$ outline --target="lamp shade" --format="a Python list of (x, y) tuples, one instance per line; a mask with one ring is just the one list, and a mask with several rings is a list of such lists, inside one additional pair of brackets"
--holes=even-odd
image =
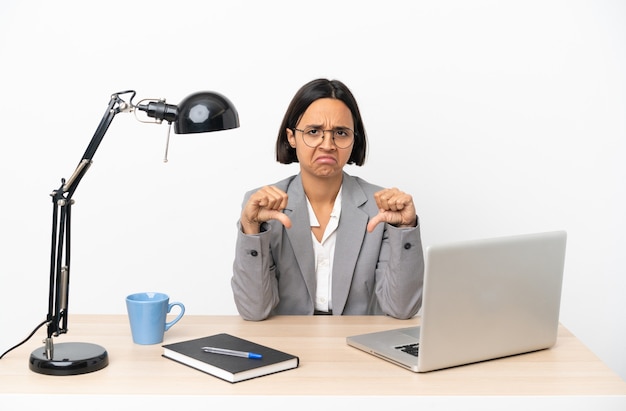
[(174, 129), (175, 133), (180, 134), (199, 133), (231, 129), (239, 127), (239, 123), (238, 112), (228, 98), (216, 92), (198, 92), (188, 96), (180, 102), (177, 108), (177, 118), (174, 124)]

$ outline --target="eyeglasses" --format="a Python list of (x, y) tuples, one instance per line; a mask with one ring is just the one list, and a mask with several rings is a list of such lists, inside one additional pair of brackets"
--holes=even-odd
[(344, 149), (349, 147), (353, 144), (355, 133), (353, 130), (346, 128), (338, 128), (330, 130), (325, 130), (315, 127), (308, 127), (303, 130), (295, 128), (293, 129), (303, 133), (303, 140), (306, 145), (312, 148), (315, 148), (321, 145), (327, 132), (332, 133), (332, 138), (334, 143), (337, 148)]

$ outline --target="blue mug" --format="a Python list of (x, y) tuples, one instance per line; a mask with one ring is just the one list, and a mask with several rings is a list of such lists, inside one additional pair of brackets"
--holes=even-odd
[[(147, 345), (161, 343), (164, 337), (164, 333), (168, 330), (181, 319), (185, 311), (185, 307), (181, 302), (175, 302), (169, 303), (169, 297), (167, 294), (154, 292), (143, 292), (129, 295), (126, 299), (126, 303), (130, 324), (133, 341), (137, 344)], [(167, 314), (171, 311), (174, 306), (178, 306), (180, 311), (176, 317), (171, 321), (167, 323)]]

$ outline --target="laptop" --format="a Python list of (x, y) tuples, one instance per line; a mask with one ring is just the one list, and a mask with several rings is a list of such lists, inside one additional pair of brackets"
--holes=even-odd
[(428, 247), (425, 252), (425, 270), (421, 324), (417, 326), (350, 336), (346, 340), (347, 344), (415, 372), (426, 372), (545, 349), (555, 345), (557, 336), (567, 233), (563, 231), (556, 231), (467, 241)]

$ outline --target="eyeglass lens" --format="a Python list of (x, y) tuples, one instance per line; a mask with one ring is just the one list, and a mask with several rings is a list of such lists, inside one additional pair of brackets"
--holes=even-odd
[(334, 144), (339, 148), (347, 148), (353, 143), (354, 137), (354, 133), (352, 130), (345, 128), (341, 128), (329, 130), (324, 130), (320, 128), (310, 127), (303, 130), (295, 129), (303, 133), (303, 140), (308, 147), (315, 148), (322, 144), (326, 133), (331, 133)]

